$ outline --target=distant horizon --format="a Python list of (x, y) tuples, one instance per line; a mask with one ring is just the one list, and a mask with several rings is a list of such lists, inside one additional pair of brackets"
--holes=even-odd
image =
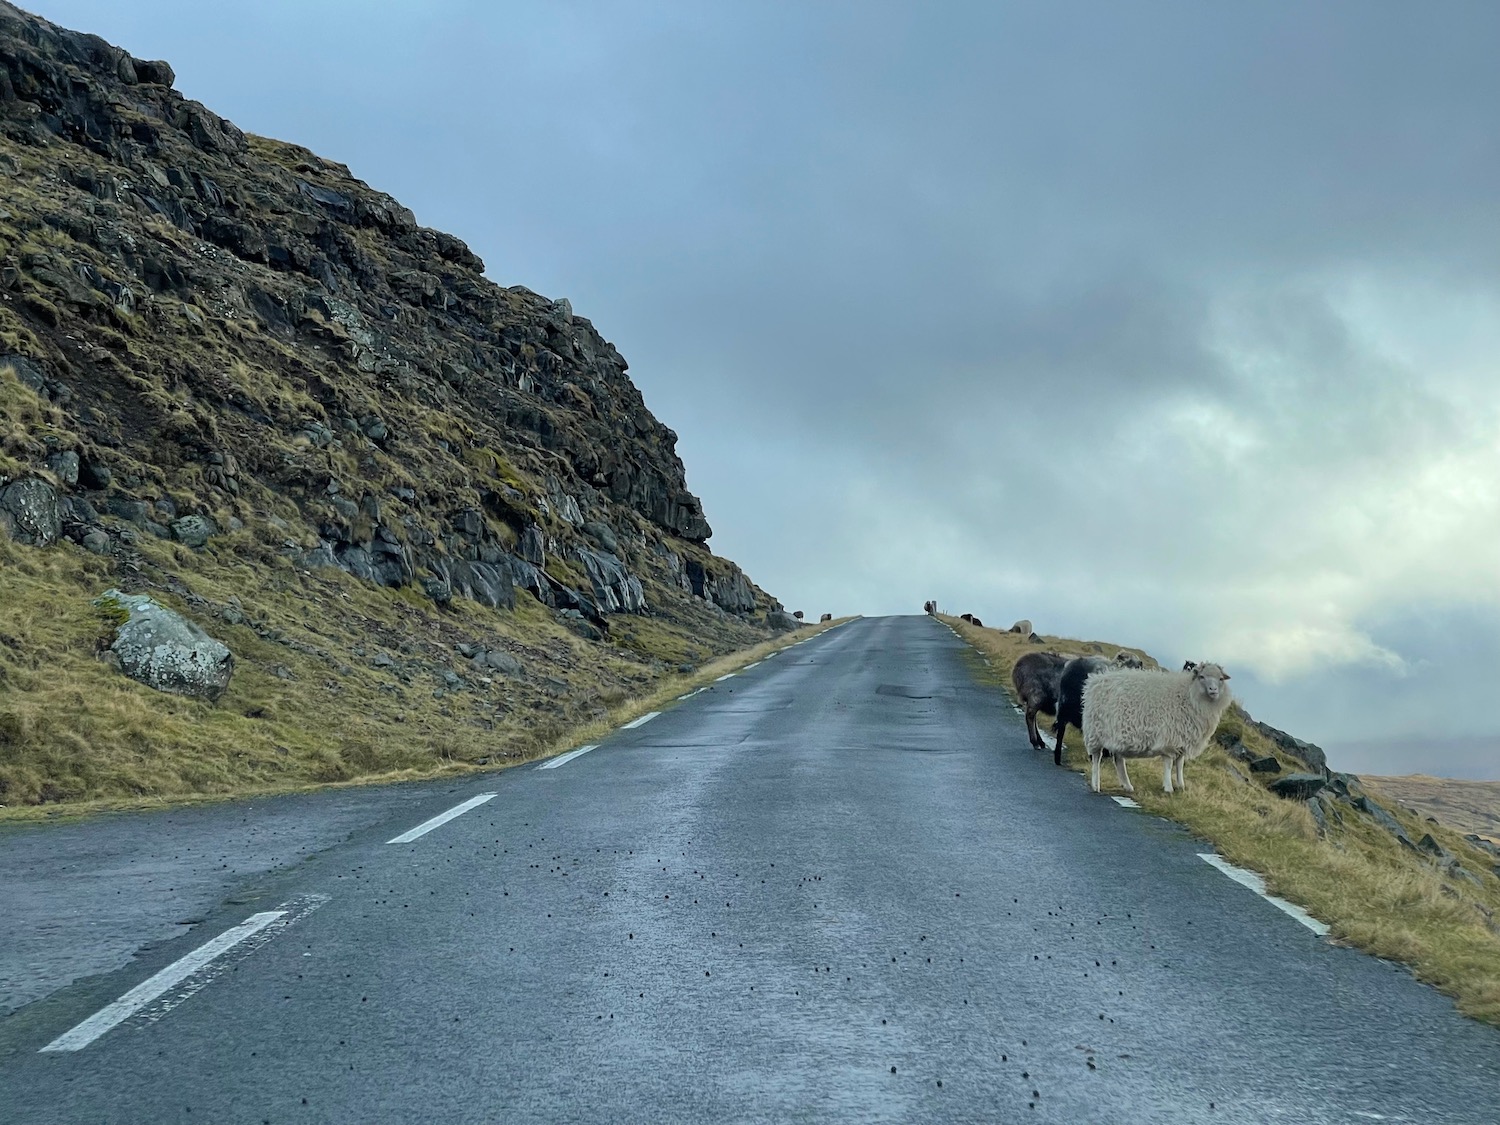
[[(1328, 756), (1331, 769), (1375, 777), (1427, 776), (1451, 780), (1500, 782), (1500, 737), (1488, 736), (1470, 738), (1450, 737), (1411, 736), (1372, 740), (1356, 740), (1345, 742), (1331, 742), (1322, 746)], [(1413, 765), (1412, 755), (1434, 752), (1441, 754), (1439, 760), (1444, 762), (1467, 763), (1438, 769), (1430, 764), (1427, 768), (1405, 768)], [(1361, 769), (1344, 763), (1347, 757), (1368, 763)]]

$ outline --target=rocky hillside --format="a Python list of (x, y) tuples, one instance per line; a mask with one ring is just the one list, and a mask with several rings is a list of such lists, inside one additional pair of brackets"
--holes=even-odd
[[(0, 802), (223, 787), (241, 780), (332, 778), (423, 764), (438, 752), (476, 758), (519, 753), (677, 668), (762, 639), (794, 624), (780, 606), (704, 545), (712, 533), (675, 450), (675, 434), (649, 414), (619, 352), (565, 301), (495, 284), (460, 238), (420, 226), (410, 209), (301, 147), (250, 135), (173, 89), (173, 69), (0, 3), (0, 534), (6, 580), (0, 593)], [(178, 700), (130, 683), (93, 657), (117, 623), (91, 600), (107, 588), (155, 596), (228, 645), (238, 665), (217, 703)], [(383, 732), (404, 721), (400, 753)]]

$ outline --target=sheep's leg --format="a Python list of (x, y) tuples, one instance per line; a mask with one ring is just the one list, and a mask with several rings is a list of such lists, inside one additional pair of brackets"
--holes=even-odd
[(1054, 761), (1055, 765), (1061, 766), (1064, 743), (1064, 737), (1066, 729), (1066, 724), (1059, 720), (1056, 726), (1056, 741), (1054, 749)]
[(1165, 794), (1170, 795), (1173, 793), (1173, 773), (1175, 758), (1171, 755), (1163, 755), (1164, 773), (1163, 789)]
[(1124, 756), (1118, 752), (1114, 752), (1113, 759), (1121, 787), (1128, 793), (1133, 793), (1134, 789), (1128, 774)]
[(1090, 748), (1091, 766), (1091, 784), (1092, 792), (1099, 793), (1101, 785), (1100, 778), (1102, 755), (1097, 748)]
[(1186, 792), (1185, 775), (1184, 771), (1186, 758), (1186, 753), (1179, 753), (1175, 758), (1177, 787), (1181, 792)]
[(1041, 749), (1041, 740), (1037, 727), (1036, 710), (1028, 705), (1025, 712), (1028, 737), (1029, 742), (1033, 749)]

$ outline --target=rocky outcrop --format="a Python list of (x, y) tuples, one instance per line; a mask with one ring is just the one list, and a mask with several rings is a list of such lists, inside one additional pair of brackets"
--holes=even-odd
[[(120, 524), (199, 550), (245, 526), (303, 569), (333, 566), (382, 587), (416, 585), (438, 601), (457, 596), (504, 608), (523, 589), (553, 609), (574, 609), (597, 622), (612, 613), (675, 612), (677, 592), (734, 615), (758, 618), (780, 607), (702, 545), (712, 535), (698, 499), (687, 490), (674, 434), (648, 412), (621, 355), (569, 302), (490, 282), (480, 261), (459, 238), (420, 226), (411, 211), (304, 148), (250, 135), (172, 89), (172, 69), (0, 3), (0, 178), (13, 181), (0, 222), (0, 328), (8, 344), (0, 363), (55, 413), (53, 445), (25, 441), (1, 452), (37, 468), (88, 505), (72, 523), (46, 520), (39, 485), (0, 480), (17, 491), (6, 508), (15, 538), (43, 544), (61, 535), (104, 553)], [(549, 572), (551, 558), (566, 559), (574, 577)]]
[(200, 627), (145, 595), (129, 595), (111, 588), (97, 601), (101, 606), (127, 615), (119, 625), (109, 650), (124, 674), (159, 691), (214, 701), (228, 688), (235, 663), (229, 649), (206, 634)]
[(592, 551), (580, 547), (574, 553), (585, 569), (595, 596), (595, 603), (603, 613), (621, 612), (640, 613), (646, 609), (644, 593), (639, 579), (629, 573), (622, 561), (613, 553)]
[(1328, 768), (1326, 754), (1320, 747), (1296, 738), (1267, 724), (1246, 717), (1250, 725), (1274, 744), (1279, 750), (1301, 762), (1311, 769), (1326, 773)]

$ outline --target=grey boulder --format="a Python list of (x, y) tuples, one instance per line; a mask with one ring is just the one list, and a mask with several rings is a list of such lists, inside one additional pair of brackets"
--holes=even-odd
[(69, 488), (75, 487), (79, 483), (81, 463), (77, 452), (69, 450), (55, 453), (48, 457), (47, 462), (48, 467), (63, 485)]
[(0, 529), (9, 533), (16, 541), (26, 545), (46, 547), (56, 542), (61, 533), (61, 507), (56, 489), (48, 482), (35, 478), (26, 478), (14, 481), (0, 489)]
[(484, 668), (510, 676), (516, 676), (522, 673), (523, 667), (520, 661), (509, 653), (502, 650), (493, 650), (478, 654), (474, 659), (477, 665), (482, 661)]
[(127, 612), (129, 618), (119, 626), (110, 649), (124, 674), (159, 691), (212, 701), (217, 700), (229, 684), (235, 662), (229, 648), (208, 635), (197, 625), (145, 595), (129, 595), (110, 588), (95, 603)]
[(1298, 800), (1307, 800), (1323, 789), (1327, 783), (1326, 779), (1322, 774), (1302, 773), (1293, 773), (1278, 779), (1270, 784), (1270, 790), (1283, 798)]
[(198, 515), (188, 515), (175, 520), (171, 525), (172, 536), (187, 546), (194, 548), (202, 548), (210, 538), (218, 532), (216, 524), (209, 518)]

